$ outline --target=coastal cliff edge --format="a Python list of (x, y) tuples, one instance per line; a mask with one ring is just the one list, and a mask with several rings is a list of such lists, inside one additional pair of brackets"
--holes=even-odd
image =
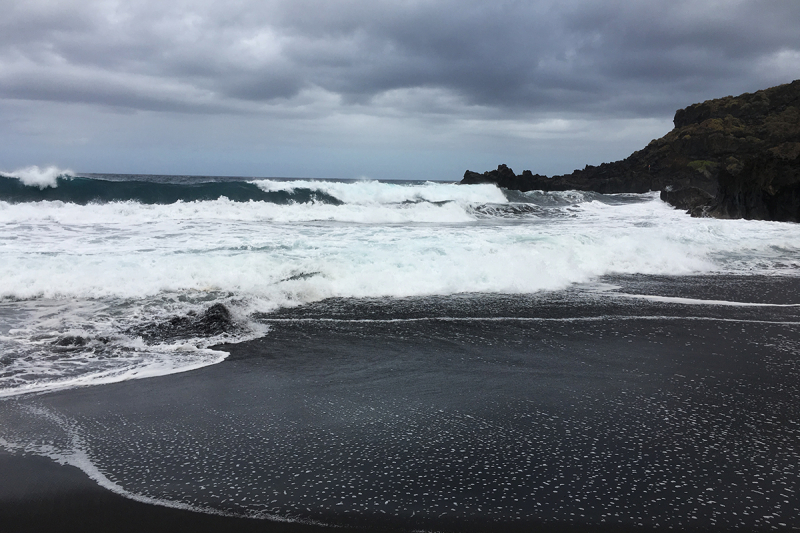
[(536, 190), (549, 191), (578, 190), (605, 193), (641, 193), (660, 190), (663, 200), (696, 216), (800, 222), (800, 79), (790, 83), (751, 93), (705, 101), (679, 110), (675, 113), (673, 130), (622, 160), (597, 166), (588, 165), (567, 175), (548, 177), (526, 170), (518, 176), (505, 165), (481, 174), (467, 170), (461, 184), (494, 183), (503, 188), (523, 191)]

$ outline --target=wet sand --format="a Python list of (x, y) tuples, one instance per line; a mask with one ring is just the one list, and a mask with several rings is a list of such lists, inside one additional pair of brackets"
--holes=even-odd
[[(25, 532), (147, 532), (172, 531), (217, 532), (225, 531), (275, 533), (322, 533), (333, 529), (300, 524), (288, 524), (241, 518), (224, 517), (140, 503), (108, 491), (92, 481), (80, 470), (74, 467), (60, 465), (45, 457), (12, 455), (0, 451), (0, 471), (2, 479), (0, 486), (0, 528), (4, 533)], [(335, 531), (349, 531), (338, 527)]]
[[(129, 493), (233, 513), (256, 512), (340, 526), (337, 530), (546, 531), (695, 530), (710, 531), (792, 529), (800, 526), (800, 308), (704, 305), (668, 300), (648, 301), (577, 289), (557, 294), (530, 296), (475, 296), (365, 301), (335, 300), (263, 317), (273, 330), (263, 339), (228, 347), (231, 355), (224, 363), (187, 373), (9, 400), (0, 403), (0, 423), (16, 443), (48, 444), (63, 453), (84, 452), (108, 481)], [(78, 469), (39, 456), (0, 454), (0, 517), (6, 531), (326, 531), (323, 527), (258, 519), (230, 518), (136, 502), (102, 488)], [(793, 304), (800, 285), (791, 278), (635, 278), (606, 279), (624, 292), (693, 300)]]
[[(77, 468), (61, 465), (42, 457), (13, 455), (0, 451), (0, 471), (3, 481), (0, 485), (0, 524), (4, 533), (93, 532), (147, 533), (174, 532), (219, 533), (223, 532), (252, 533), (328, 533), (402, 532), (408, 529), (378, 524), (363, 524), (358, 527), (337, 526), (331, 527), (222, 516), (176, 509), (136, 502), (102, 488), (90, 480)], [(504, 531), (521, 531), (551, 533), (579, 533), (583, 531), (603, 533), (634, 531), (638, 528), (612, 526), (570, 526), (561, 524), (516, 526), (507, 524), (502, 526)], [(496, 530), (489, 523), (453, 526), (461, 531), (489, 531)]]

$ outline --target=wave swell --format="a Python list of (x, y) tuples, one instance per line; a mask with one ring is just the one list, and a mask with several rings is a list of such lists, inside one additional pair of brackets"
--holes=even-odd
[(266, 191), (251, 183), (240, 181), (190, 183), (164, 183), (144, 181), (115, 181), (82, 177), (72, 177), (52, 172), (42, 173), (40, 177), (24, 178), (22, 173), (4, 174), (0, 179), (0, 200), (12, 203), (55, 201), (85, 205), (92, 203), (135, 202), (148, 205), (161, 204), (172, 204), (178, 202), (211, 201), (225, 198), (237, 202), (259, 201), (280, 204), (317, 202), (337, 205), (342, 204), (339, 200), (323, 191), (305, 188)]

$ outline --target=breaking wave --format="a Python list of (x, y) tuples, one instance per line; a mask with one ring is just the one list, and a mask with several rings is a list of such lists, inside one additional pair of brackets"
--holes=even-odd
[(50, 166), (43, 169), (35, 165), (15, 170), (11, 172), (0, 172), (0, 177), (5, 178), (4, 180), (0, 179), (0, 195), (7, 186), (5, 180), (15, 179), (22, 185), (29, 187), (35, 187), (41, 190), (49, 188), (57, 188), (59, 181), (63, 182), (70, 179), (74, 176), (74, 172), (67, 170), (62, 170), (55, 166)]

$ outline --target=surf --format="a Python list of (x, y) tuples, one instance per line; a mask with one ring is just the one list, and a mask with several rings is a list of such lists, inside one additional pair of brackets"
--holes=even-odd
[[(461, 185), (443, 182), (384, 182), (372, 180), (302, 180), (157, 176), (68, 176), (61, 172), (45, 188), (19, 177), (0, 176), (0, 347), (4, 354), (0, 388), (8, 395), (127, 380), (179, 372), (219, 363), (226, 356), (211, 347), (268, 335), (263, 316), (329, 299), (387, 298), (392, 299), (469, 294), (530, 295), (561, 291), (611, 275), (796, 275), (800, 270), (800, 230), (798, 226), (766, 222), (693, 219), (665, 204), (654, 194), (608, 195), (570, 191), (553, 193), (505, 191), (493, 185)], [(223, 333), (197, 334), (176, 326), (191, 323), (219, 304), (230, 313), (232, 326)], [(156, 338), (149, 333), (152, 328), (174, 334)]]

